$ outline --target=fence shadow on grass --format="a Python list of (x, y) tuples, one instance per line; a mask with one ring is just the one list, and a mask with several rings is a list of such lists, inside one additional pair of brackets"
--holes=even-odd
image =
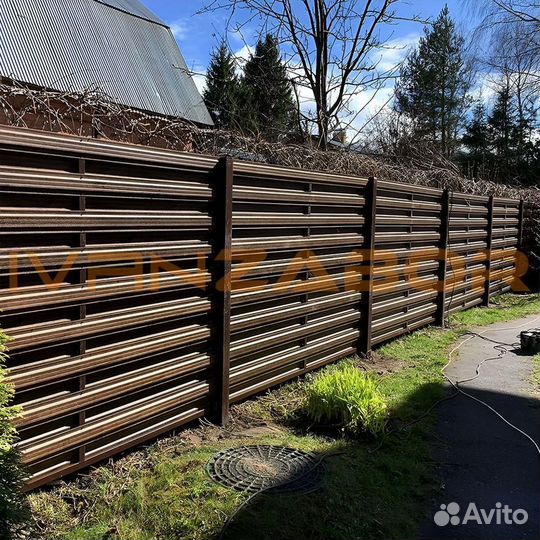
[[(378, 444), (348, 440), (336, 441), (334, 450), (339, 453), (326, 459), (327, 468), (323, 485), (319, 491), (306, 495), (258, 495), (236, 515), (222, 535), (225, 540), (270, 539), (290, 540), (404, 539), (423, 538), (431, 540), (446, 539), (461, 539), (490, 540), (508, 538), (535, 539), (539, 537), (539, 461), (532, 444), (521, 435), (509, 428), (490, 411), (474, 401), (459, 395), (454, 399), (441, 402), (436, 408), (438, 420), (432, 415), (409, 427), (391, 434), (380, 448), (374, 451)], [(498, 501), (514, 509), (523, 508), (528, 512), (528, 522), (522, 525), (481, 525), (470, 523), (454, 526), (439, 527), (433, 523), (434, 513), (450, 501), (460, 504), (462, 518), (469, 502), (475, 502), (479, 508), (492, 509)], [(481, 391), (475, 391), (473, 395), (490, 404), (538, 441), (540, 437), (540, 400), (520, 395)], [(434, 396), (441, 395), (442, 385), (428, 383), (394, 411), (397, 416), (410, 419), (410, 414), (433, 402)]]

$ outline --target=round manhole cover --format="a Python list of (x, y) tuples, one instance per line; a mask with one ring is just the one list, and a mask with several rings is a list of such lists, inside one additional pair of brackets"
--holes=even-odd
[(321, 458), (311, 454), (285, 447), (266, 445), (254, 445), (228, 449), (218, 453), (209, 462), (207, 466), (208, 473), (213, 480), (224, 486), (233, 488), (237, 490), (254, 493), (263, 490), (273, 493), (308, 493), (317, 489), (320, 485), (324, 471), (324, 464)]

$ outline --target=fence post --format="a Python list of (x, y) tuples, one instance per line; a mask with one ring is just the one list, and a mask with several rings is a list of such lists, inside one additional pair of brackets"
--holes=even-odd
[[(359, 343), (358, 352), (362, 354), (368, 354), (371, 349), (373, 297), (374, 265), (375, 243), (377, 200), (377, 177), (370, 177), (365, 190), (364, 223), (364, 245), (363, 254), (368, 256), (367, 284), (362, 288), (361, 313), (365, 316), (360, 319), (364, 324), (361, 323), (361, 334)], [(362, 275), (362, 282), (366, 281)], [(365, 259), (363, 262), (365, 266)]]
[(486, 307), (489, 306), (490, 296), (491, 270), (492, 253), (493, 233), (494, 205), (494, 197), (493, 195), (489, 197), (488, 208), (488, 215), (486, 251), (487, 256), (486, 263), (486, 268), (484, 288), (484, 292), (481, 305)]
[[(81, 258), (87, 244), (87, 238), (86, 231), (81, 229), (79, 233), (79, 239), (78, 246), (81, 252)], [(81, 267), (78, 273), (78, 281), (82, 288), (85, 286), (87, 281), (87, 266)], [(87, 315), (87, 303), (80, 303), (78, 310), (79, 324), (82, 324)], [(87, 339), (80, 339), (76, 350), (76, 354), (82, 356), (86, 353), (87, 343)], [(78, 172), (80, 177), (84, 177), (86, 173), (86, 160), (81, 157), (78, 161)], [(86, 196), (82, 192), (79, 196), (79, 201), (78, 208), (79, 212), (84, 213), (86, 209)], [(86, 375), (79, 375), (77, 389), (80, 393), (86, 388)], [(78, 448), (78, 459), (81, 463), (85, 461), (86, 452), (84, 444)], [(83, 426), (86, 421), (86, 410), (83, 410), (78, 413), (78, 425)]]
[(227, 422), (229, 411), (230, 336), (231, 298), (232, 221), (233, 177), (233, 158), (228, 155), (220, 159), (214, 172), (215, 176), (215, 238), (212, 281), (215, 300), (213, 308), (215, 325), (214, 333), (216, 372), (216, 397), (210, 396), (216, 407), (214, 414), (216, 422), (222, 424)]
[(518, 228), (517, 249), (520, 250), (523, 248), (523, 242), (524, 222), (525, 217), (524, 213), (525, 207), (525, 203), (523, 199), (520, 200), (518, 219)]
[(439, 256), (438, 283), (437, 308), (435, 318), (435, 324), (442, 327), (445, 327), (446, 309), (446, 282), (448, 258), (448, 244), (450, 213), (450, 199), (451, 195), (448, 189), (444, 189), (441, 200), (441, 217), (440, 234), (438, 256)]

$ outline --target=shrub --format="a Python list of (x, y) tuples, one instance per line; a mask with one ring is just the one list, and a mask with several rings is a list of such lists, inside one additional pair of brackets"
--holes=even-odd
[(384, 432), (387, 421), (387, 405), (378, 391), (375, 380), (362, 372), (351, 363), (347, 362), (327, 369), (313, 378), (306, 386), (306, 410), (309, 417), (317, 423), (338, 424), (345, 430), (355, 434), (366, 432), (376, 435)]
[(5, 361), (7, 357), (7, 337), (0, 330), (0, 539), (10, 538), (17, 526), (23, 523), (27, 517), (27, 508), (21, 490), (24, 478), (24, 473), (19, 461), (19, 455), (13, 446), (17, 435), (12, 421), (19, 413), (19, 408), (10, 405), (14, 392), (13, 387), (6, 382), (5, 369)]

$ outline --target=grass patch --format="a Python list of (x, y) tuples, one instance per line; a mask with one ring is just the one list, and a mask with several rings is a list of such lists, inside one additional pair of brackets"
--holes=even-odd
[[(207, 477), (204, 466), (214, 453), (225, 448), (247, 444), (278, 444), (318, 453), (334, 453), (327, 461), (327, 471), (322, 490), (306, 496), (259, 496), (239, 513), (225, 535), (226, 539), (243, 540), (247, 538), (293, 540), (308, 538), (316, 540), (399, 539), (417, 538), (426, 504), (437, 488), (430, 458), (430, 435), (434, 419), (432, 415), (402, 431), (395, 430), (387, 435), (382, 445), (375, 451), (376, 443), (358, 439), (323, 436), (310, 431), (303, 411), (308, 397), (308, 383), (323, 375), (315, 375), (313, 379), (293, 382), (233, 408), (231, 425), (225, 429), (209, 426), (183, 431), (177, 436), (163, 439), (144, 451), (133, 452), (76, 480), (53, 489), (34, 493), (29, 496), (36, 521), (30, 536), (36, 538), (81, 540), (104, 539), (117, 540), (147, 539), (204, 540), (215, 538), (226, 520), (245, 499), (245, 495), (217, 486)], [(452, 317), (452, 327), (447, 330), (428, 328), (388, 344), (378, 350), (382, 361), (369, 364), (356, 359), (325, 368), (321, 373), (330, 374), (349, 369), (370, 370), (378, 391), (387, 403), (393, 427), (405, 424), (419, 416), (444, 394), (441, 370), (446, 363), (448, 350), (470, 327), (517, 318), (537, 312), (540, 307), (536, 298), (505, 295), (490, 309), (475, 308)], [(400, 368), (377, 373), (383, 362)], [(536, 359), (538, 370), (540, 376), (540, 358)]]
[(404, 366), (402, 370), (390, 376), (382, 377), (379, 386), (380, 391), (389, 403), (391, 417), (406, 421), (410, 420), (426, 411), (434, 402), (442, 397), (444, 390), (441, 371), (447, 361), (448, 349), (465, 333), (465, 329), (442, 330), (437, 328), (429, 328), (414, 333), (382, 347), (379, 351), (383, 356), (400, 360)]
[(533, 387), (536, 393), (540, 393), (540, 353), (533, 357), (534, 369), (532, 376), (532, 381)]
[(450, 316), (450, 327), (444, 330), (439, 328), (429, 328), (417, 331), (412, 334), (388, 343), (379, 349), (379, 353), (384, 357), (396, 359), (403, 363), (404, 367), (400, 372), (382, 378), (379, 384), (379, 389), (388, 401), (391, 416), (406, 420), (416, 417), (429, 408), (431, 404), (442, 397), (443, 391), (441, 370), (447, 362), (448, 351), (467, 331), (475, 327), (522, 318), (540, 312), (540, 301), (538, 295), (522, 295), (504, 294), (493, 300), (490, 308), (476, 307)]
[(374, 378), (362, 372), (351, 362), (344, 362), (329, 368), (323, 372), (314, 376), (305, 388), (306, 395), (305, 408), (309, 417), (316, 423), (336, 424), (338, 428), (354, 434), (365, 432), (375, 435), (383, 434), (387, 421), (387, 405), (377, 389), (377, 384)]
[(489, 308), (474, 308), (454, 314), (451, 318), (452, 325), (473, 326), (483, 326), (491, 324), (513, 320), (535, 314), (540, 314), (540, 303), (538, 294), (521, 295), (505, 294), (491, 300)]

